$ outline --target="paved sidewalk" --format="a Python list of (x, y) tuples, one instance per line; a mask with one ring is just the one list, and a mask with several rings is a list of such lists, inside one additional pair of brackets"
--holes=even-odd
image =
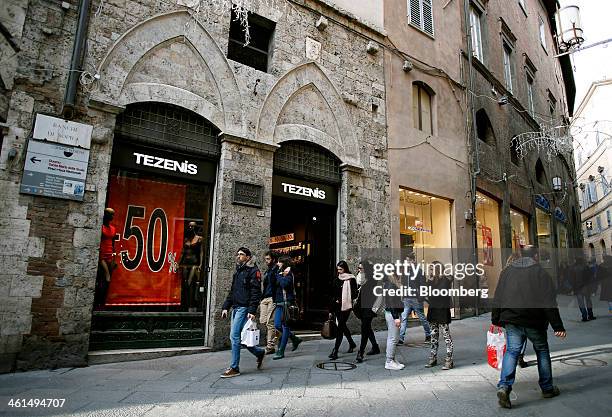
[[(581, 416), (612, 416), (612, 319), (603, 303), (595, 310), (599, 318), (592, 322), (580, 323), (578, 309), (561, 311), (569, 334), (565, 342), (550, 336), (555, 382), (562, 391), (561, 397), (545, 400), (540, 398), (535, 365), (517, 371), (516, 397), (513, 410), (499, 410), (495, 394), (498, 372), (486, 365), (485, 346), (489, 315), (452, 322), (451, 329), (455, 345), (455, 369), (447, 371), (423, 368), (429, 351), (422, 343), (423, 335), (421, 327), (408, 330), (408, 346), (399, 347), (399, 359), (407, 365), (403, 371), (384, 370), (384, 354), (372, 357), (352, 370), (334, 371), (318, 369), (315, 365), (326, 360), (332, 346), (332, 341), (312, 341), (303, 343), (297, 352), (288, 352), (284, 360), (274, 361), (267, 357), (262, 371), (256, 371), (254, 357), (244, 350), (240, 377), (225, 380), (218, 377), (229, 361), (229, 351), (143, 361), (101, 365), (79, 368), (0, 375), (0, 415), (13, 416), (48, 415), (89, 416), (162, 416), (166, 417), (203, 416), (277, 417), (320, 416), (338, 417), (369, 416), (551, 416), (558, 417)], [(10, 398), (65, 398), (64, 407), (56, 409), (8, 408)], [(354, 362), (355, 354), (342, 354), (339, 360)], [(387, 333), (381, 332), (376, 335), (383, 349)], [(529, 345), (527, 360), (535, 362), (533, 351)], [(341, 350), (346, 351), (346, 341)]]

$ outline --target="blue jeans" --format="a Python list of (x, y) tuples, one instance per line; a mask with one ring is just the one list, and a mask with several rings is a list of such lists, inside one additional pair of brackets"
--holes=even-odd
[(277, 331), (280, 331), (281, 335), (279, 346), (279, 351), (283, 353), (288, 342), (288, 340), (292, 334), (290, 329), (286, 324), (284, 318), (284, 307), (283, 303), (277, 303), (276, 306), (274, 316), (274, 325)]
[[(243, 328), (247, 321), (248, 307), (234, 307), (232, 311), (230, 336), (231, 344), (231, 352), (232, 354), (230, 367), (236, 370), (239, 370), (241, 343), (241, 333)], [(254, 355), (259, 356), (265, 353), (264, 349), (257, 346), (253, 347), (247, 347), (246, 349)]]
[(404, 307), (404, 309), (401, 315), (401, 326), (399, 335), (399, 339), (402, 341), (404, 340), (407, 328), (407, 324), (408, 318), (412, 311), (416, 312), (417, 315), (424, 329), (425, 335), (426, 337), (430, 337), (431, 333), (430, 327), (428, 322), (425, 316), (423, 308), (423, 304), (416, 299), (412, 298), (406, 298), (402, 300)]
[(501, 373), (498, 388), (505, 388), (510, 391), (515, 380), (516, 368), (519, 356), (527, 339), (531, 341), (536, 354), (538, 367), (539, 379), (538, 383), (542, 391), (549, 391), (553, 389), (552, 368), (546, 330), (542, 329), (537, 329), (507, 324), (505, 327), (507, 349), (503, 357)]

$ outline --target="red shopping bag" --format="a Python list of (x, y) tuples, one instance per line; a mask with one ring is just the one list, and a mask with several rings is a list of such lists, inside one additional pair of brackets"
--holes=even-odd
[(487, 358), (488, 364), (492, 367), (496, 369), (501, 369), (502, 365), (503, 356), (506, 350), (506, 343), (505, 336), (501, 328), (499, 327), (495, 330), (495, 326), (491, 325), (487, 334)]

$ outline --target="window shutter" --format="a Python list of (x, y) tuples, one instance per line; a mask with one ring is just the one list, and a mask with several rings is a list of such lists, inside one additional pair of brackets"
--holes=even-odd
[(424, 133), (432, 134), (432, 126), (431, 103), (431, 96), (423, 89), (421, 89), (421, 104), (422, 124), (421, 129)]
[(429, 34), (433, 36), (434, 32), (433, 20), (433, 16), (432, 5), (431, 0), (422, 0), (423, 25), (422, 29)]
[(423, 0), (409, 0), (410, 6), (410, 20), (412, 24), (418, 26), (416, 27), (421, 27), (421, 1)]
[(420, 113), (419, 110), (419, 90), (418, 86), (413, 84), (412, 89), (413, 87), (413, 93), (412, 98), (413, 96), (412, 104), (413, 120), (413, 124), (414, 128), (420, 129), (419, 120)]

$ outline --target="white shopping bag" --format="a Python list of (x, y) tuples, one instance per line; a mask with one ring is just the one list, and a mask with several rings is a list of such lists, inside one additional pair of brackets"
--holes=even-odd
[(256, 323), (252, 319), (248, 319), (245, 325), (242, 330), (241, 335), (241, 343), (247, 347), (251, 347), (258, 346), (259, 344), (260, 331)]
[(506, 343), (505, 336), (501, 328), (494, 329), (496, 328), (494, 326), (490, 326), (490, 328), (487, 334), (487, 360), (489, 365), (494, 368), (501, 370), (502, 366), (503, 356), (506, 350)]

